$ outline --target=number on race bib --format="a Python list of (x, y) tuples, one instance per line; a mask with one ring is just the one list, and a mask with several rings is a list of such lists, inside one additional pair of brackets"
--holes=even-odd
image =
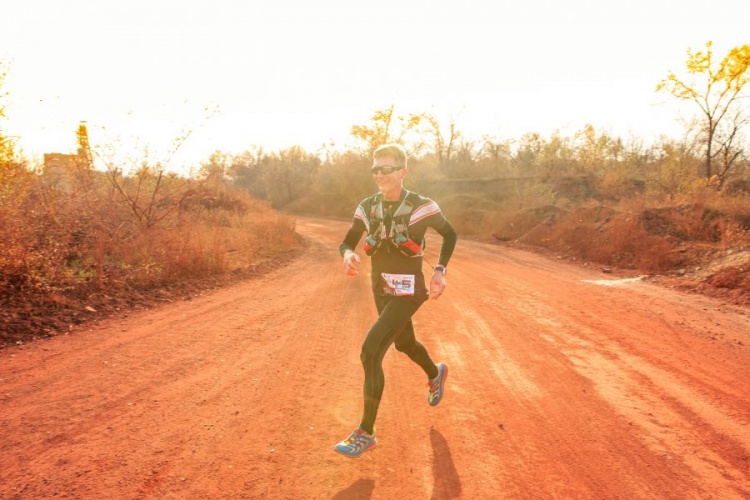
[(398, 296), (414, 296), (415, 275), (398, 274), (382, 273), (382, 275), (384, 286), (384, 291), (386, 294)]

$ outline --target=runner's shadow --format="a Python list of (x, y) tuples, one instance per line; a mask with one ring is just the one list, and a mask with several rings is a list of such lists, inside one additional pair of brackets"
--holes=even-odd
[(351, 500), (370, 499), (374, 489), (374, 480), (370, 479), (359, 479), (351, 485), (337, 493), (333, 498), (333, 500)]
[(461, 482), (459, 476), (452, 459), (450, 449), (447, 442), (441, 433), (433, 428), (430, 429), (430, 438), (433, 451), (433, 485), (432, 500), (448, 500), (457, 498), (461, 495), (462, 489)]

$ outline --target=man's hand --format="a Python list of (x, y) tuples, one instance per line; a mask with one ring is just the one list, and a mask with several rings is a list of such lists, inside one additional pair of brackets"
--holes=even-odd
[(444, 274), (440, 270), (435, 270), (430, 281), (430, 295), (432, 299), (438, 299), (444, 290), (447, 285)]
[(358, 272), (356, 264), (360, 263), (360, 257), (354, 252), (350, 250), (346, 250), (344, 255), (343, 262), (343, 266), (345, 273), (349, 276), (354, 276), (358, 274)]

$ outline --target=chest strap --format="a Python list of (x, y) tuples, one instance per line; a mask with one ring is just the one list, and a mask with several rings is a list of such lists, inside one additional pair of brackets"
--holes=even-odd
[(421, 257), (424, 249), (424, 240), (420, 246), (409, 236), (409, 227), (413, 218), (414, 204), (409, 199), (411, 193), (406, 191), (398, 207), (391, 217), (390, 227), (386, 227), (382, 194), (377, 194), (371, 206), (367, 224), (368, 234), (365, 242), (364, 249), (367, 255), (372, 255), (378, 251), (384, 242), (388, 241), (404, 255), (410, 257)]

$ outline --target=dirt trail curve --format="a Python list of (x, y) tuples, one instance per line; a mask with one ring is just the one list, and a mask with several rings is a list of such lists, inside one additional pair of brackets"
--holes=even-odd
[(447, 362), (451, 370), (445, 399), (436, 409), (427, 406), (423, 373), (394, 349), (385, 357), (386, 389), (377, 426), (381, 443), (357, 461), (336, 455), (332, 447), (356, 425), (361, 409), (360, 341), (376, 316), (365, 274), (351, 280), (341, 274), (336, 248), (347, 226), (339, 222), (300, 218), (298, 230), (312, 241), (310, 250), (287, 267), (227, 289), (99, 325), (88, 331), (0, 351), (0, 499), (78, 498), (419, 499), (488, 498), (750, 499), (750, 323), (748, 312), (708, 299), (636, 282), (613, 287), (585, 281), (602, 279), (603, 274), (516, 250), (461, 241), (451, 265), (445, 297), (425, 305), (416, 315), (417, 334), (436, 359)]

